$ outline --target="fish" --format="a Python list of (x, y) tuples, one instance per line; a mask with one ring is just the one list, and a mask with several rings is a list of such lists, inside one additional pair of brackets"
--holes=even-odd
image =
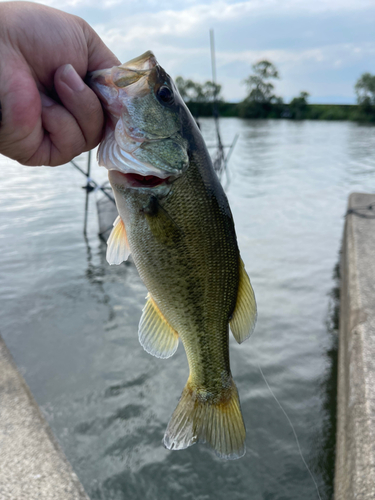
[(206, 442), (221, 459), (236, 459), (244, 456), (246, 432), (237, 389), (230, 370), (229, 345), (229, 327), (238, 344), (244, 342), (254, 330), (257, 314), (254, 292), (239, 252), (233, 219), (227, 198), (212, 165), (211, 159), (197, 124), (180, 96), (172, 79), (159, 64), (152, 52), (148, 52), (117, 67), (95, 71), (88, 76), (88, 83), (100, 99), (106, 114), (106, 127), (98, 151), (98, 164), (107, 168), (119, 215), (108, 240), (107, 257), (109, 264), (117, 265), (127, 260), (130, 254), (149, 294), (140, 319), (138, 334), (140, 343), (148, 353), (159, 358), (168, 358), (176, 352), (180, 339), (183, 344), (189, 364), (189, 376), (177, 406), (168, 424), (163, 440), (164, 446), (170, 450), (182, 450), (198, 442)]

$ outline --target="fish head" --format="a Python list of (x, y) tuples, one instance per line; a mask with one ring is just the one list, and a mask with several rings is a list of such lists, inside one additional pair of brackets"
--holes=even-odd
[(142, 187), (146, 189), (164, 183), (171, 182), (181, 175), (188, 167), (187, 140), (183, 138), (181, 122), (181, 109), (184, 105), (175, 85), (170, 77), (158, 63), (153, 53), (150, 51), (120, 66), (96, 71), (88, 75), (88, 83), (100, 98), (107, 115), (106, 129), (98, 151), (98, 164), (125, 175), (124, 180), (130, 188)]

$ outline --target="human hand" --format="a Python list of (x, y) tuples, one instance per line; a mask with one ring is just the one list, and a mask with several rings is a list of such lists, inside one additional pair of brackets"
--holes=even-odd
[(2, 117), (0, 127), (0, 153), (27, 165), (47, 165), (54, 166), (66, 163), (84, 151), (90, 150), (98, 144), (101, 138), (104, 119), (102, 108), (99, 100), (95, 94), (82, 80), (88, 72), (118, 65), (119, 61), (105, 45), (96, 33), (83, 19), (43, 5), (25, 2), (0, 2), (0, 100)]

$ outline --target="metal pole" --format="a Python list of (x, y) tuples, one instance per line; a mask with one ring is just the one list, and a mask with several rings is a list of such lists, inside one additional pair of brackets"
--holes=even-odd
[(216, 83), (216, 72), (215, 53), (214, 34), (214, 30), (212, 29), (210, 29), (210, 43), (211, 53), (212, 73), (212, 77), (213, 83), (217, 84)]
[(210, 29), (210, 41), (211, 57), (212, 77), (212, 81), (214, 85), (213, 106), (214, 115), (215, 119), (218, 115), (217, 110), (217, 96), (216, 83), (217, 85), (216, 78), (216, 69), (215, 50), (214, 33), (213, 29)]
[(225, 165), (226, 179), (225, 190), (229, 186), (230, 180), (229, 172), (228, 163), (236, 144), (239, 137), (239, 133), (237, 133), (234, 138), (229, 150), (225, 158)]
[[(102, 191), (104, 195), (108, 198), (115, 204), (115, 201), (113, 197), (103, 189), (103, 187), (98, 185), (93, 179), (90, 179), (90, 183)], [(84, 175), (87, 177), (87, 173), (82, 169), (72, 160), (71, 159), (71, 164)]]
[(237, 133), (234, 138), (233, 142), (232, 143), (225, 159), (225, 163), (227, 164), (228, 163), (233, 151), (239, 137), (239, 133)]
[(213, 104), (213, 114), (215, 122), (215, 126), (217, 138), (218, 156), (218, 164), (217, 171), (219, 175), (224, 167), (225, 169), (225, 159), (224, 148), (221, 139), (219, 125), (219, 116), (217, 98), (217, 84), (216, 65), (215, 48), (214, 35), (214, 31), (212, 28), (210, 31), (211, 64), (212, 68), (212, 81), (214, 85)]
[(84, 225), (84, 229), (83, 231), (85, 236), (86, 236), (87, 230), (88, 208), (89, 198), (89, 187), (90, 183), (89, 178), (90, 180), (91, 162), (91, 149), (88, 153), (87, 174), (86, 173), (87, 179), (86, 190), (85, 211)]

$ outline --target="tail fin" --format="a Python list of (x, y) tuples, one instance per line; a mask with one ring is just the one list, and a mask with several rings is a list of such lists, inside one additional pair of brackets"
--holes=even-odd
[(194, 444), (198, 441), (208, 443), (220, 458), (229, 460), (241, 458), (245, 453), (245, 441), (246, 433), (241, 411), (237, 389), (232, 379), (232, 385), (225, 397), (219, 402), (205, 400), (192, 389), (188, 381), (183, 391), (179, 402), (171, 418), (163, 439), (164, 446), (171, 450), (178, 450), (186, 448)]

